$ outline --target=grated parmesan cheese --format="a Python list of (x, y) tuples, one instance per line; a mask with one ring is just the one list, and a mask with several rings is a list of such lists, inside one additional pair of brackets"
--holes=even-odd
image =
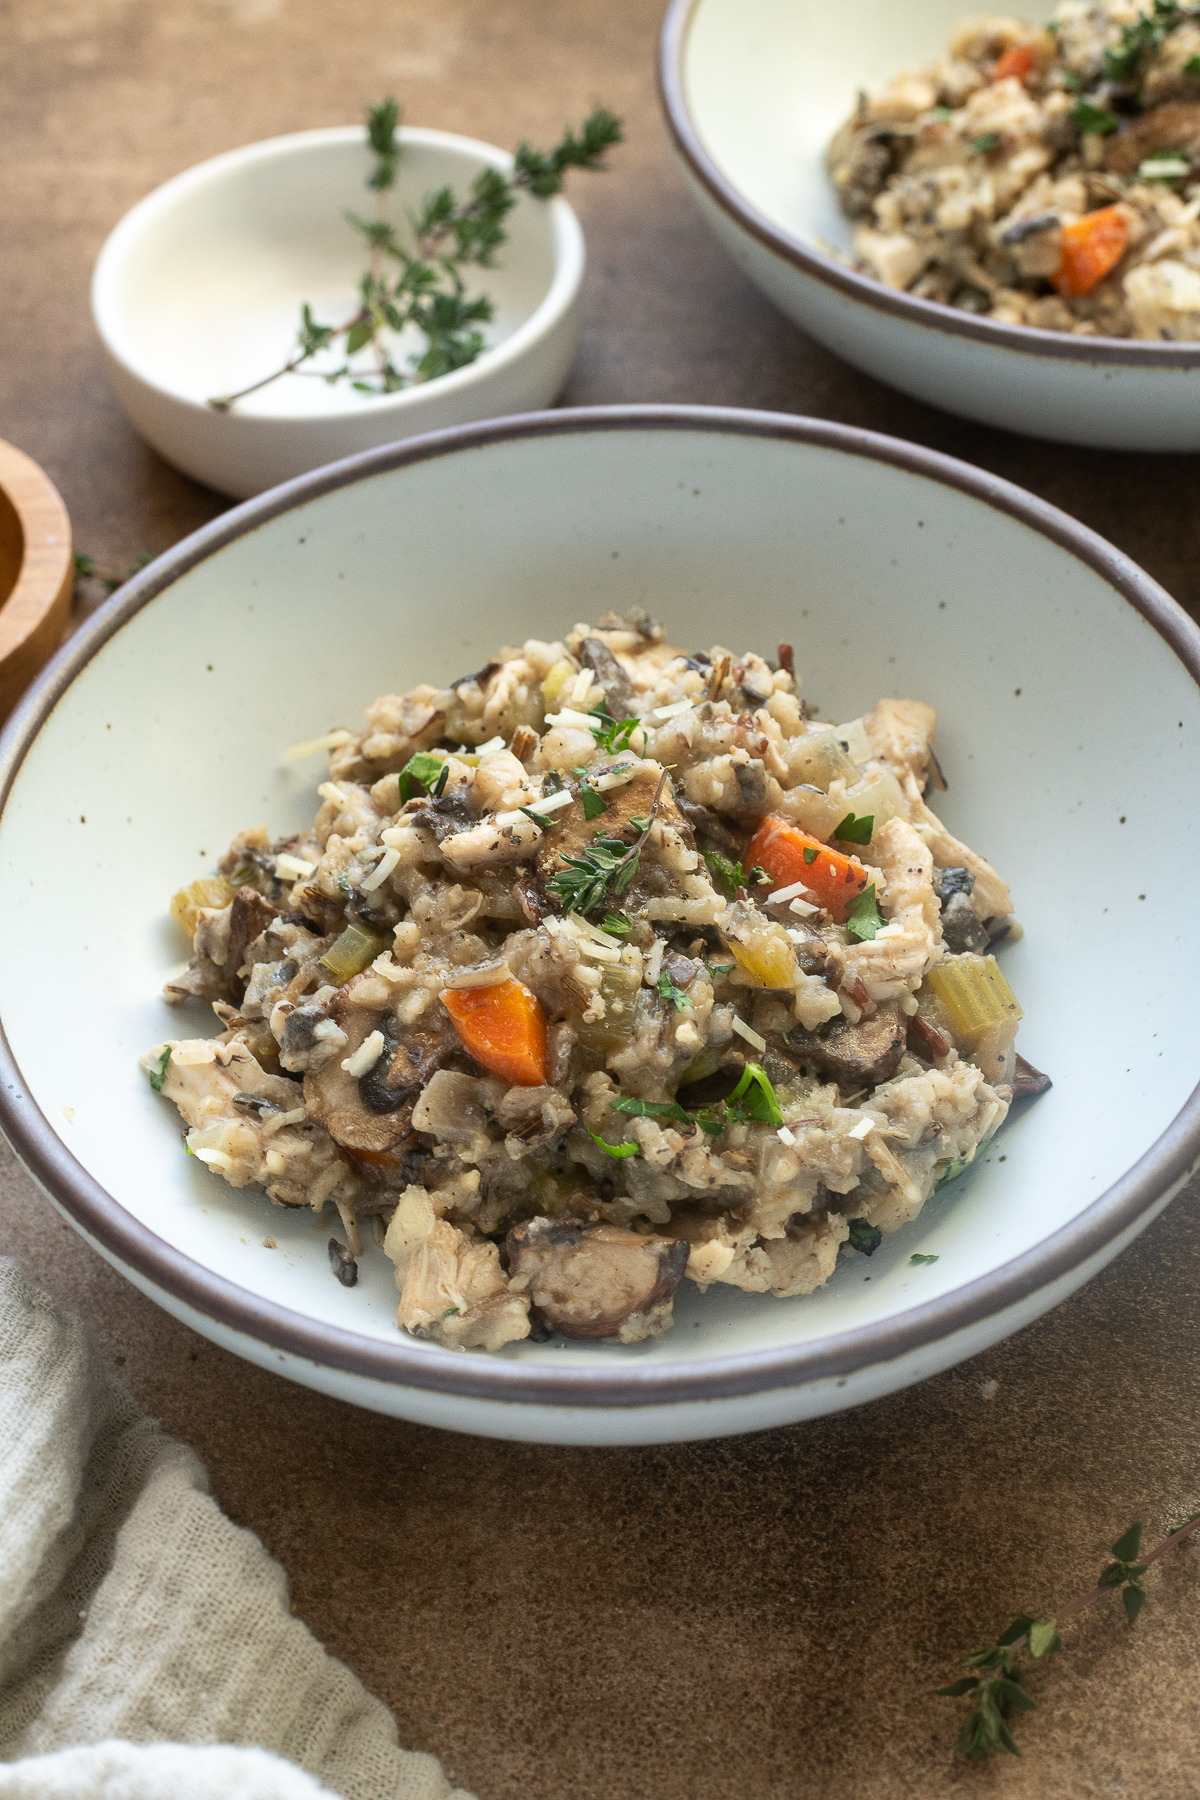
[(777, 1132), (777, 1136), (783, 1143), (789, 1147), (795, 1147), (798, 1142), (798, 1140), (792, 1131), (786, 1126), (781, 1126)]
[(389, 876), (400, 861), (400, 850), (394, 847), (387, 847), (370, 875), (361, 882), (362, 892), (370, 892), (379, 887)]
[(284, 760), (294, 760), (341, 746), (350, 740), (352, 734), (346, 729), (335, 729), (319, 737), (290, 746), (283, 752)]
[(558, 713), (546, 713), (546, 721), (548, 725), (570, 727), (593, 730), (597, 721), (589, 715), (564, 706)]
[(875, 1121), (869, 1117), (864, 1117), (845, 1134), (849, 1138), (862, 1141), (875, 1129)]
[(658, 707), (653, 709), (651, 716), (656, 719), (665, 721), (678, 716), (687, 711), (691, 710), (693, 703), (691, 699), (684, 699), (679, 701)]
[(316, 864), (285, 852), (275, 858), (275, 874), (285, 880), (306, 880), (315, 872)]
[(757, 1050), (761, 1052), (766, 1050), (766, 1040), (741, 1020), (737, 1015), (732, 1018), (732, 1028)]
[(364, 1041), (357, 1051), (342, 1061), (340, 1068), (355, 1079), (359, 1079), (372, 1068), (385, 1048), (384, 1032), (376, 1028)]
[(234, 1159), (228, 1154), (217, 1149), (192, 1149), (192, 1156), (211, 1167), (222, 1170), (230, 1170), (234, 1165)]
[(570, 790), (564, 789), (559, 792), (550, 794), (530, 803), (528, 811), (539, 814), (551, 814), (573, 803), (574, 797)]

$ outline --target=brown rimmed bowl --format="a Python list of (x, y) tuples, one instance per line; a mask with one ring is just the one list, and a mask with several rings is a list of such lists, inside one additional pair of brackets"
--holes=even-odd
[(831, 252), (849, 253), (852, 239), (825, 170), (826, 145), (853, 108), (858, 89), (879, 87), (899, 69), (932, 60), (942, 53), (951, 30), (969, 8), (959, 0), (854, 0), (850, 6), (830, 7), (815, 0), (671, 0), (661, 33), (659, 70), (662, 104), (684, 176), (703, 219), (745, 274), (788, 316), (845, 359), (912, 395), (965, 416), (1032, 435), (1097, 447), (1151, 451), (1190, 451), (1200, 448), (1200, 344), (1089, 338), (1000, 323), (890, 288), (853, 269)]
[[(496, 420), (378, 449), (304, 477), (229, 512), (140, 573), (79, 631), (25, 698), (0, 741), (0, 1124), (55, 1205), (127, 1279), (203, 1334), (261, 1365), (378, 1411), (487, 1435), (585, 1443), (658, 1442), (733, 1433), (817, 1415), (883, 1395), (975, 1353), (1044, 1312), (1094, 1274), (1162, 1208), (1200, 1159), (1200, 1062), (1190, 988), (1177, 977), (1186, 896), (1200, 881), (1193, 770), (1200, 727), (1200, 633), (1162, 589), (1102, 539), (1018, 488), (935, 453), (823, 421), (698, 408), (624, 407)], [(325, 1250), (329, 1226), (231, 1188), (182, 1153), (178, 1119), (137, 1072), (137, 1054), (161, 1039), (211, 1031), (207, 1008), (184, 1020), (158, 997), (184, 949), (165, 907), (179, 884), (211, 869), (235, 830), (263, 819), (277, 833), (312, 819), (321, 767), (283, 760), (283, 747), (359, 717), (374, 694), (478, 667), (497, 642), (544, 636), (633, 602), (654, 609), (678, 642), (772, 649), (791, 639), (806, 693), (828, 718), (849, 719), (887, 692), (936, 702), (947, 824), (992, 857), (1011, 882), (1026, 935), (1001, 953), (1023, 1007), (1022, 1046), (1055, 1087), (1015, 1116), (977, 1164), (867, 1260), (848, 1255), (819, 1294), (787, 1303), (719, 1287), (681, 1292), (673, 1330), (653, 1345), (522, 1343), (494, 1356), (450, 1352), (398, 1333), (390, 1263), (369, 1253), (353, 1290), (333, 1279)]]

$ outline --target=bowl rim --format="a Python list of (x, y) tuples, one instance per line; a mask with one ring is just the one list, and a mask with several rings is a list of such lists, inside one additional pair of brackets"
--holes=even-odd
[[(1080, 1267), (1129, 1229), (1200, 1162), (1200, 1084), (1157, 1140), (1094, 1201), (1041, 1243), (964, 1286), (886, 1318), (802, 1344), (684, 1361), (608, 1368), (531, 1365), (497, 1356), (471, 1356), (415, 1343), (397, 1331), (395, 1342), (370, 1338), (270, 1302), (193, 1261), (129, 1214), (78, 1162), (41, 1112), (22, 1074), (0, 1021), (0, 1126), (29, 1170), (89, 1240), (139, 1280), (221, 1327), (279, 1351), (371, 1381), (496, 1401), (588, 1408), (636, 1407), (725, 1398), (840, 1377), (936, 1343), (1004, 1311)], [(460, 452), (533, 438), (624, 431), (730, 435), (815, 447), (882, 463), (950, 487), (1014, 518), (1091, 567), (1162, 637), (1200, 687), (1200, 628), (1160, 586), (1106, 540), (1046, 502), (1001, 478), (933, 450), (835, 422), (767, 412), (679, 405), (623, 405), (528, 414), (454, 427), (357, 454), (297, 478), (233, 508), (167, 551), (115, 593), (62, 649), (32, 687), (0, 735), (0, 818), (26, 755), (62, 695), (98, 651), (127, 623), (182, 575), (221, 549), (292, 509), (361, 480)]]
[(728, 179), (706, 147), (687, 100), (684, 64), (688, 35), (705, 0), (671, 0), (660, 32), (658, 66), (660, 100), (673, 144), (689, 172), (724, 213), (759, 243), (796, 269), (850, 299), (907, 324), (972, 340), (988, 347), (1102, 367), (1117, 365), (1144, 368), (1200, 369), (1200, 341), (1167, 343), (1099, 336), (1083, 337), (978, 317), (947, 305), (888, 287), (818, 251), (767, 217)]
[[(234, 148), (186, 168), (146, 194), (123, 215), (105, 239), (94, 265), (90, 287), (92, 321), (107, 356), (145, 389), (208, 420), (221, 416), (260, 429), (343, 428), (347, 420), (405, 412), (425, 402), (433, 391), (446, 396), (485, 381), (525, 355), (557, 327), (578, 299), (587, 262), (583, 231), (576, 213), (561, 193), (542, 203), (546, 207), (553, 266), (549, 284), (529, 317), (499, 343), (484, 350), (474, 362), (437, 378), (437, 382), (408, 388), (391, 395), (357, 396), (339, 408), (288, 415), (221, 413), (165, 384), (126, 354), (115, 323), (121, 316), (116, 289), (125, 260), (165, 214), (198, 189), (217, 184), (241, 167), (322, 148), (363, 143), (363, 126), (334, 126), (281, 135)], [(400, 142), (470, 155), (506, 173), (513, 166), (512, 154), (482, 140), (434, 128), (400, 126)]]

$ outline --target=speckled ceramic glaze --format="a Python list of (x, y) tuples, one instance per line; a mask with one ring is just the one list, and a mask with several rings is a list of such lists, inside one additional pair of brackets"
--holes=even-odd
[(999, 323), (887, 288), (828, 254), (851, 249), (851, 227), (840, 211), (824, 166), (827, 141), (852, 110), (858, 89), (879, 87), (897, 71), (941, 55), (953, 25), (973, 9), (962, 0), (851, 0), (833, 8), (819, 0), (672, 0), (661, 35), (660, 84), (669, 125), (693, 199), (718, 240), (754, 283), (798, 324), (847, 360), (921, 399), (984, 422), (1051, 439), (1117, 449), (1184, 451), (1200, 448), (1200, 345), (1080, 337)]
[[(1193, 988), (1180, 974), (1186, 896), (1200, 881), (1194, 795), (1200, 634), (1173, 601), (1105, 542), (1017, 488), (931, 452), (823, 422), (701, 409), (622, 408), (498, 421), (379, 450), (313, 475), (227, 514), (148, 568), (83, 629), (40, 680), (0, 739), (0, 1023), (0, 1122), (62, 1211), (115, 1266), (172, 1313), (243, 1356), (366, 1407), (481, 1434), (580, 1443), (652, 1442), (725, 1434), (808, 1417), (879, 1396), (966, 1357), (1040, 1314), (1089, 1277), (1162, 1207), (1200, 1155)], [(791, 639), (807, 697), (829, 718), (849, 718), (887, 693), (935, 702), (947, 824), (988, 855), (1010, 881), (1026, 936), (1000, 953), (1025, 1012), (1019, 1045), (1056, 1085), (1015, 1115), (978, 1164), (868, 1260), (850, 1254), (816, 1296), (791, 1301), (684, 1284), (669, 1335), (648, 1345), (523, 1343), (494, 1356), (454, 1353), (398, 1333), (390, 1263), (368, 1253), (357, 1288), (340, 1287), (325, 1256), (329, 1225), (232, 1189), (182, 1154), (177, 1116), (151, 1093), (135, 1062), (147, 1045), (207, 1028), (166, 1008), (159, 987), (184, 950), (165, 907), (174, 888), (211, 868), (237, 828), (262, 821), (280, 833), (311, 819), (320, 762), (285, 763), (282, 747), (358, 717), (376, 693), (477, 668), (498, 642), (550, 635), (633, 602), (654, 609), (676, 642), (772, 649)]]
[[(141, 200), (114, 229), (97, 260), (92, 289), (93, 314), (117, 394), (136, 429), (177, 468), (236, 498), (252, 495), (339, 457), (443, 427), (551, 404), (569, 373), (577, 342), (584, 249), (582, 230), (567, 201), (521, 197), (504, 223), (508, 236), (493, 269), (472, 271), (467, 291), (488, 293), (496, 316), (484, 329), (488, 347), (473, 364), (393, 395), (370, 396), (305, 375), (290, 375), (220, 413), (207, 406), (209, 398), (238, 390), (280, 367), (294, 351), (300, 305), (309, 301), (317, 321), (332, 324), (353, 316), (366, 247), (343, 213), (369, 213), (372, 203), (363, 182), (373, 166), (360, 126), (305, 132), (249, 145), (191, 168)], [(511, 169), (507, 153), (477, 140), (433, 130), (404, 128), (397, 185), (388, 198), (389, 217), (398, 222), (429, 193), (449, 183), (462, 195), (483, 168)], [(399, 367), (425, 342), (412, 330), (392, 350)], [(346, 358), (334, 347), (308, 365), (314, 371), (336, 367)], [(354, 360), (369, 377), (373, 358), (367, 349)]]

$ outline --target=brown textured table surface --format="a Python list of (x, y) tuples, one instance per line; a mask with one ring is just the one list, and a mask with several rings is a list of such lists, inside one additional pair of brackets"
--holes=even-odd
[[(1120, 1261), (1052, 1315), (996, 1349), (911, 1391), (829, 1420), (743, 1439), (658, 1450), (591, 1451), (486, 1443), (369, 1416), (242, 1364), (161, 1314), (83, 1246), (7, 1156), (0, 1171), (0, 1244), (82, 1317), (140, 1401), (203, 1455), (224, 1508), (259, 1534), (288, 1570), (299, 1615), (394, 1708), (406, 1743), (436, 1751), (485, 1800), (891, 1800), (980, 1794), (1170, 1800), (1200, 1791), (1199, 1549), (1184, 1549), (1150, 1574), (1150, 1600), (1134, 1632), (1106, 1602), (1071, 1628), (1066, 1653), (1032, 1678), (1042, 1710), (1018, 1722), (1024, 1758), (979, 1768), (952, 1758), (956, 1707), (929, 1694), (1021, 1607), (1050, 1611), (1090, 1584), (1111, 1539), (1136, 1516), (1154, 1533), (1200, 1506), (1196, 1317), (1200, 1294), (1200, 1186), (1193, 1185)], [(104, 235), (137, 197), (192, 162), (259, 137), (355, 120), (366, 101), (397, 91), (412, 121), (505, 143), (543, 139), (601, 100), (624, 114), (629, 135), (608, 176), (574, 186), (589, 245), (585, 332), (567, 403), (678, 400), (815, 413), (919, 440), (1011, 477), (1106, 533), (1195, 612), (1200, 595), (1200, 529), (1194, 458), (1121, 457), (1042, 444), (965, 423), (896, 394), (842, 364), (777, 316), (721, 255), (692, 212), (670, 159), (653, 92), (658, 0), (54, 0), (9, 0), (0, 9), (0, 431), (43, 463), (68, 501), (78, 545), (109, 566), (163, 550), (226, 504), (168, 468), (133, 435), (109, 390), (87, 311), (88, 273)]]

